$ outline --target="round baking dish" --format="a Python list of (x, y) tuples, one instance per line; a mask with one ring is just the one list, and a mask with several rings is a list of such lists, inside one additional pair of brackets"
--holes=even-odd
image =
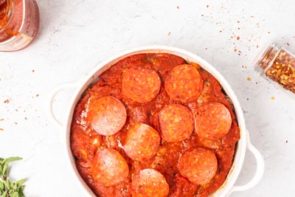
[[(78, 182), (77, 184), (81, 186), (81, 191), (86, 194), (82, 196), (95, 196), (80, 176), (77, 170), (70, 146), (70, 136), (73, 113), (76, 105), (84, 92), (100, 75), (102, 73), (115, 63), (131, 55), (143, 53), (166, 53), (175, 55), (181, 57), (187, 61), (198, 63), (204, 69), (211, 74), (217, 79), (232, 102), (235, 110), (240, 130), (240, 139), (238, 142), (234, 159), (231, 169), (224, 183), (212, 196), (219, 196), (217, 197), (229, 196), (232, 192), (239, 191), (244, 191), (250, 189), (258, 183), (262, 177), (264, 170), (264, 161), (258, 150), (251, 144), (249, 134), (246, 128), (244, 116), (238, 100), (234, 92), (227, 81), (225, 79), (213, 66), (198, 56), (185, 50), (177, 48), (164, 46), (153, 46), (149, 47), (143, 47), (127, 51), (113, 57), (108, 60), (98, 64), (86, 79), (73, 83), (62, 85), (54, 90), (50, 102), (50, 114), (55, 122), (57, 122), (63, 130), (63, 140), (66, 152), (66, 158), (75, 178)], [(238, 186), (234, 186), (242, 169), (246, 151), (248, 150), (253, 154), (256, 160), (256, 172), (250, 181), (244, 185)], [(62, 91), (70, 88), (73, 95), (69, 102), (65, 112), (66, 114), (66, 121), (62, 122), (57, 119), (54, 113), (54, 104), (56, 95)]]

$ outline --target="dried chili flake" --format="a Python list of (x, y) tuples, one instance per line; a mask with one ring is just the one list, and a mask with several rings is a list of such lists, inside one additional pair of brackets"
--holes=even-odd
[(276, 82), (282, 85), (284, 88), (289, 90), (295, 93), (295, 56), (284, 48), (280, 48), (276, 46), (270, 46), (266, 51), (261, 59), (259, 60), (258, 64), (260, 68), (262, 68), (266, 76)]

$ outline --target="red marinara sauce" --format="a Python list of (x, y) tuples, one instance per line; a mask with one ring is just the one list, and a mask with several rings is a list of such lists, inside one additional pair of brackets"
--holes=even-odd
[(85, 181), (97, 196), (114, 196), (118, 197), (137, 196), (170, 196), (174, 197), (193, 196), (207, 196), (216, 191), (224, 182), (232, 165), (235, 152), (236, 144), (240, 137), (240, 133), (232, 103), (217, 80), (197, 64), (188, 62), (177, 56), (161, 53), (131, 55), (116, 63), (106, 71), (87, 89), (75, 108), (71, 130), (71, 147), (76, 163), (77, 168)]

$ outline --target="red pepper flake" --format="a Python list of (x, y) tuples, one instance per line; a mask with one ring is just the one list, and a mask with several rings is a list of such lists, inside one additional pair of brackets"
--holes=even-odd
[(258, 28), (260, 27), (260, 23), (258, 23), (260, 22), (256, 23), (257, 28)]
[(248, 76), (247, 79), (248, 81), (252, 81), (252, 77)]
[(36, 70), (32, 69), (32, 73), (36, 72), (34, 71)]
[(4, 129), (2, 128), (0, 128), (0, 131), (4, 131)]
[(240, 36), (237, 36), (236, 39), (239, 40), (240, 40)]
[(8, 99), (4, 100), (3, 104), (4, 103), (5, 104), (9, 104), (11, 102), (9, 101), (11, 100)]

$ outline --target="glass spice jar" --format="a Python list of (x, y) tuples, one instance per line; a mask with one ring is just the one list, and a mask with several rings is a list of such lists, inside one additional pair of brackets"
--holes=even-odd
[(295, 55), (290, 52), (284, 48), (274, 44), (267, 49), (259, 60), (258, 63), (259, 68), (261, 68), (266, 76), (272, 80), (279, 84), (286, 89), (291, 91), (291, 92), (295, 93)]
[(29, 45), (37, 35), (39, 27), (39, 10), (37, 4), (35, 0), (0, 0), (0, 51), (14, 51), (22, 49)]

